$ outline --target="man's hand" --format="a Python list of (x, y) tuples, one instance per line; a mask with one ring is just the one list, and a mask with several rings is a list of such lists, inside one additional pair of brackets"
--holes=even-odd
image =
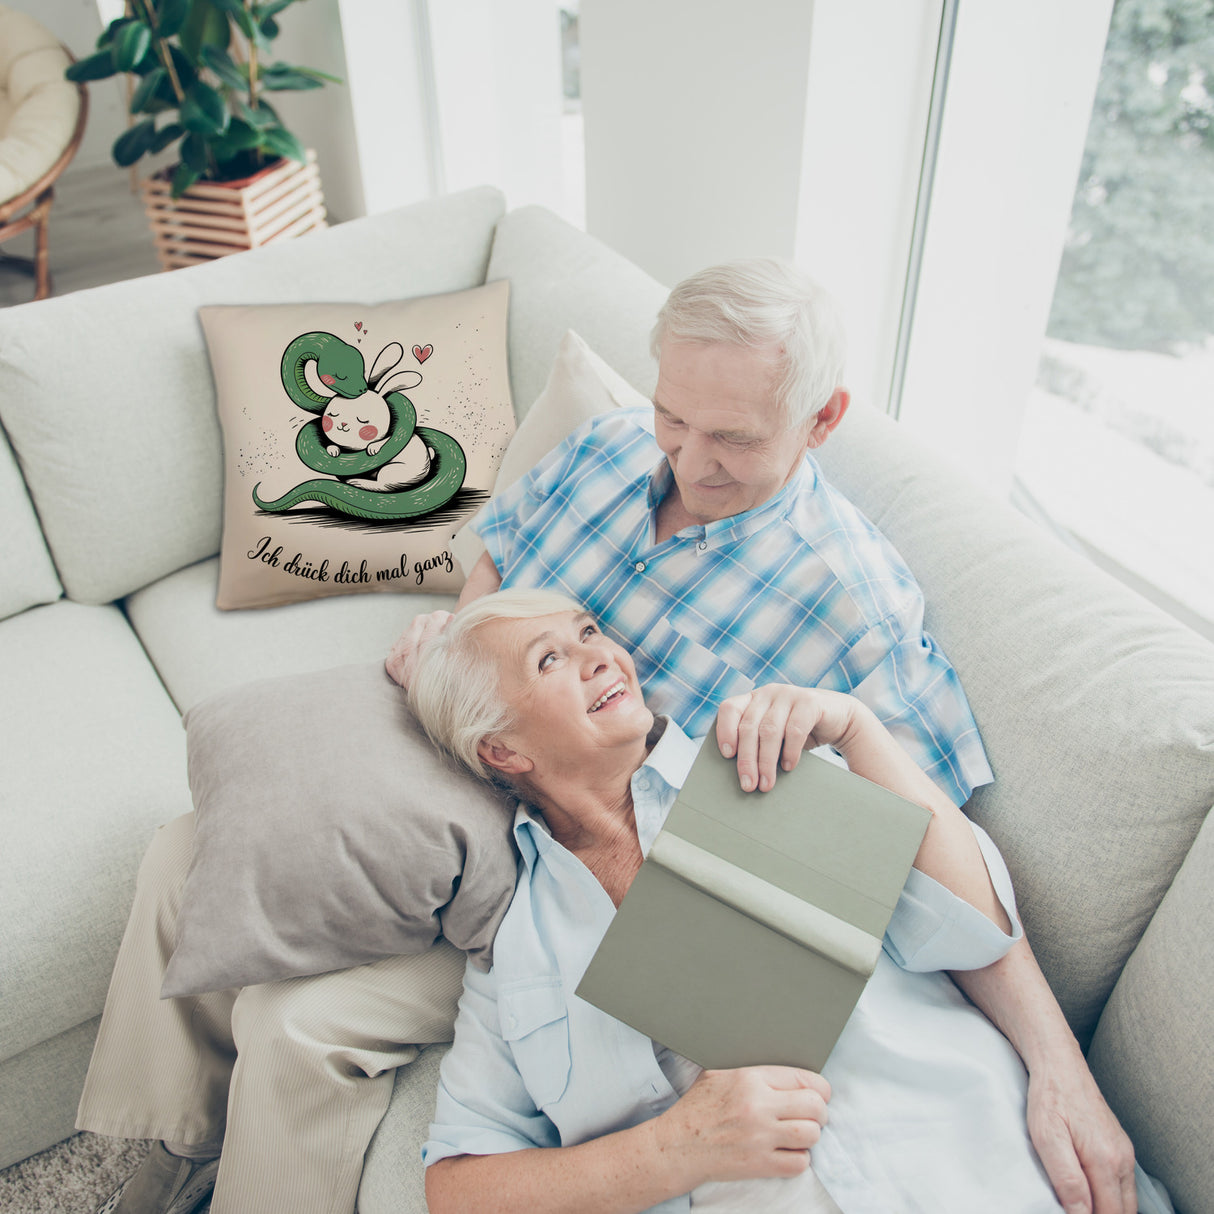
[(441, 610), (416, 617), (394, 645), (385, 661), (387, 672), (398, 684), (407, 689), (411, 680), (419, 648), (432, 638), (442, 632), (452, 618), (452, 613)]
[(1043, 1068), (1044, 1073), (1031, 1074), (1028, 1095), (1028, 1124), (1031, 1138), (1066, 1214), (1136, 1214), (1137, 1206), (1133, 1147), (1083, 1063), (1077, 1067)]

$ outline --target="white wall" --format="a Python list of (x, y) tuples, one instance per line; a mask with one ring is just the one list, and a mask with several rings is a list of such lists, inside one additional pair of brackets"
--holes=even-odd
[(888, 399), (913, 225), (943, 0), (816, 0), (810, 53), (809, 84), (794, 260), (826, 285), (838, 303), (848, 334), (847, 382), (855, 400), (884, 409)]
[(661, 281), (671, 283), (711, 262), (749, 255), (792, 256), (796, 238), (813, 4), (800, 0), (585, 0), (581, 6), (581, 72), (585, 129), (587, 230), (635, 261)]
[(438, 127), (444, 176), (442, 186), (451, 192), (490, 182), (503, 190), (511, 207), (535, 203), (559, 210), (563, 194), (561, 113), (562, 109), (559, 12), (558, 0), (440, 0), (429, 4)]

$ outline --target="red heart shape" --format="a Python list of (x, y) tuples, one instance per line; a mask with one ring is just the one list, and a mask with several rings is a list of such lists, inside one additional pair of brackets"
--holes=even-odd
[(362, 322), (355, 322), (355, 326), (356, 330), (361, 331), (363, 326)]
[(428, 344), (424, 347), (415, 344), (412, 349), (413, 354), (419, 363), (424, 363), (431, 355), (433, 351), (433, 344)]

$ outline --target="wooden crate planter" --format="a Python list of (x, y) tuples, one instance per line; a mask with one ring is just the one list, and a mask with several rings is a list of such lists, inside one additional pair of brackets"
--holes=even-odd
[(309, 150), (306, 165), (293, 160), (281, 160), (246, 179), (223, 183), (199, 182), (189, 187), (179, 198), (172, 198), (169, 176), (156, 175), (141, 182), (141, 190), (159, 260), (164, 270), (201, 263), (326, 227), (324, 202), (315, 153)]

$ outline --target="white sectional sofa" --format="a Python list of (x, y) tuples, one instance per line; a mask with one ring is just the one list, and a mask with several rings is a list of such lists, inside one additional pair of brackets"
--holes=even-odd
[[(196, 310), (201, 304), (345, 300), (370, 303), (511, 280), (510, 353), (514, 406), (521, 417), (540, 392), (563, 332), (570, 327), (644, 393), (655, 381), (646, 335), (666, 290), (622, 258), (537, 207), (506, 213), (499, 193), (481, 188), (216, 263), (0, 311), (0, 832), (6, 858), (0, 910), (0, 1167), (68, 1136), (139, 862), (154, 826), (190, 809), (180, 714), (210, 693), (261, 677), (381, 658), (410, 616), (451, 601), (435, 595), (353, 595), (255, 611), (220, 612), (213, 606), (221, 525), (222, 457), (211, 375)], [(1166, 1183), (1183, 1214), (1214, 1211), (1214, 822), (1214, 647), (1086, 565), (861, 404), (820, 452), (825, 472), (893, 539), (924, 586), (930, 628), (954, 661), (968, 692), (997, 777), (968, 807), (1005, 850), (1030, 938), (1106, 1094), (1134, 1139), (1143, 1164)], [(399, 1073), (393, 1103), (372, 1147), (359, 1200), (363, 1212), (424, 1210), (418, 1156), (442, 1046)]]

